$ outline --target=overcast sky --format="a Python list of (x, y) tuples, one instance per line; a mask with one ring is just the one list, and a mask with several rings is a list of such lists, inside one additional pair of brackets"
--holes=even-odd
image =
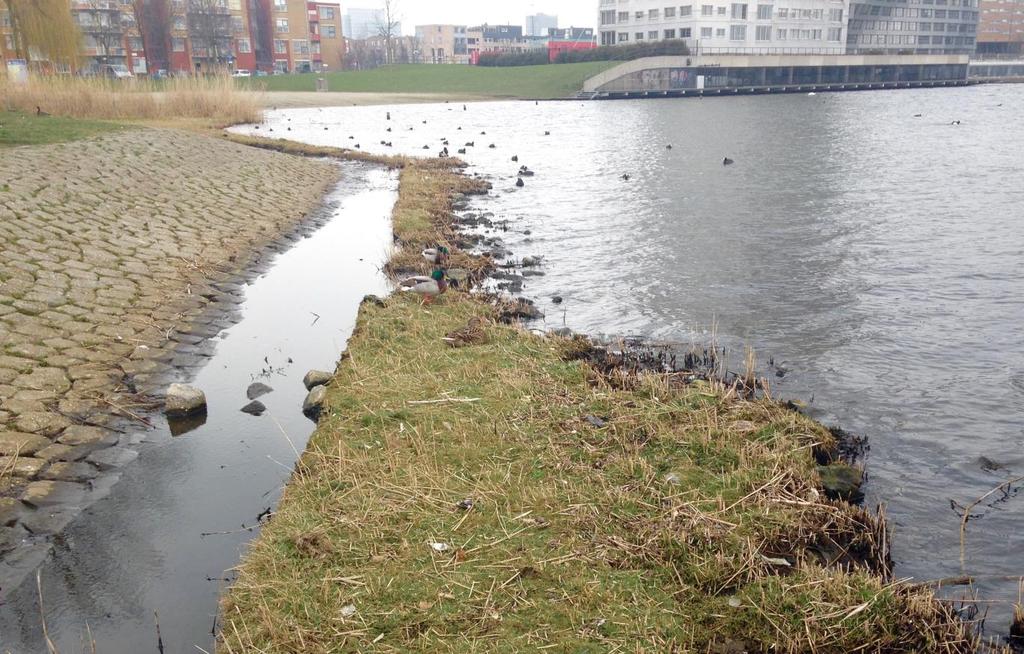
[[(578, 26), (583, 27), (595, 27), (598, 0), (397, 0), (404, 34), (413, 35), (417, 24), (446, 23), (473, 25), (486, 22), (493, 24), (503, 23), (523, 25), (527, 14), (541, 13), (557, 15), (560, 27)], [(342, 11), (354, 7), (382, 7), (382, 0), (341, 0)]]

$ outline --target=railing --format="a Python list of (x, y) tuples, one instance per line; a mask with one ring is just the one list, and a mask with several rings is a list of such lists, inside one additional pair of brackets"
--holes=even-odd
[(703, 46), (698, 43), (693, 48), (693, 55), (733, 54), (740, 55), (841, 55), (846, 53), (844, 47), (824, 48), (796, 47), (761, 47)]

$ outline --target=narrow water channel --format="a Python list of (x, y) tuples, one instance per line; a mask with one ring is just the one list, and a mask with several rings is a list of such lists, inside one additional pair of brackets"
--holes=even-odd
[[(257, 515), (276, 504), (298, 453), (303, 450), (314, 425), (301, 414), (302, 377), (310, 368), (332, 370), (353, 329), (360, 301), (366, 294), (385, 294), (390, 287), (380, 270), (391, 243), (390, 212), (396, 198), (397, 178), (392, 173), (356, 165), (345, 165), (342, 183), (328, 196), (324, 210), (331, 214), (325, 225), (274, 259), (267, 271), (245, 287), (238, 322), (215, 337), (216, 349), (191, 383), (205, 391), (209, 406), (207, 423), (181, 436), (172, 436), (166, 424), (142, 435), (139, 458), (126, 468), (110, 496), (83, 512), (56, 541), (53, 555), (41, 570), (45, 615), (51, 637), (62, 654), (88, 652), (87, 625), (99, 653), (122, 654), (158, 653), (155, 615), (159, 620), (164, 654), (213, 652), (213, 629), (219, 595), (255, 530), (243, 529), (257, 523)], [(0, 652), (45, 652), (34, 578), (12, 594), (0, 610)], [(260, 418), (239, 412), (247, 402), (246, 387), (259, 380), (275, 390), (259, 399), (269, 408)]]

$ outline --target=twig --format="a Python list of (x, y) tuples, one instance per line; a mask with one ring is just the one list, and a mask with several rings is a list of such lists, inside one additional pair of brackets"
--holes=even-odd
[(422, 404), (453, 403), (468, 403), (480, 401), (483, 398), (442, 398), (440, 399), (429, 400), (409, 401), (405, 402), (408, 404), (422, 405)]
[(38, 569), (36, 573), (37, 585), (39, 600), (40, 618), (44, 637), (49, 654), (58, 654), (58, 650), (50, 638), (45, 618), (45, 614), (43, 604), (43, 597), (41, 581), (41, 569)]
[(154, 615), (156, 630), (158, 641), (157, 646), (159, 654), (164, 654), (164, 647), (161, 634), (158, 614), (156, 610), (154, 610)]
[(966, 550), (966, 534), (967, 524), (970, 518), (970, 514), (971, 510), (992, 494), (1004, 488), (1008, 490), (1011, 485), (1024, 480), (1024, 476), (1020, 476), (1001, 483), (974, 501), (965, 508), (961, 523), (960, 532), (961, 567), (965, 564)]

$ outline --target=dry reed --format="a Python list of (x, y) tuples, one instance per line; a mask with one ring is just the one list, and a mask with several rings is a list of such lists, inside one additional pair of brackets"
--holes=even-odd
[(37, 109), (56, 116), (79, 118), (115, 120), (158, 120), (199, 119), (210, 120), (220, 126), (260, 120), (258, 95), (236, 88), (232, 79), (224, 76), (204, 78), (191, 77), (157, 81), (134, 80), (118, 81), (88, 78), (48, 77), (34, 76), (24, 83), (17, 83), (0, 77), (0, 95), (4, 109), (35, 113)]

